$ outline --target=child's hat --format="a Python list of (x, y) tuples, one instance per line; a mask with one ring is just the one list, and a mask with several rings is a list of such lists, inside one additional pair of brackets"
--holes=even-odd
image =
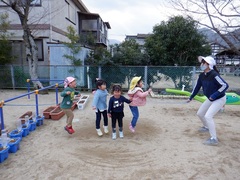
[(130, 90), (133, 90), (136, 86), (138, 82), (141, 78), (141, 76), (137, 77), (133, 77), (130, 84)]
[(71, 77), (67, 77), (64, 81), (64, 88), (66, 88), (69, 84), (75, 80), (75, 78)]
[(202, 60), (203, 60), (209, 64), (209, 68), (212, 69), (214, 68), (212, 67), (216, 65), (216, 62), (213, 57), (209, 56), (206, 57), (200, 56), (199, 55), (198, 60), (201, 64)]

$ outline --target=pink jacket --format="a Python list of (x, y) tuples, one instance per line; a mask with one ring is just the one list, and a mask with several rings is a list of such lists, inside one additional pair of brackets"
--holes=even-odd
[(129, 90), (128, 92), (128, 96), (132, 99), (132, 103), (131, 101), (130, 106), (144, 106), (146, 103), (146, 98), (149, 93), (148, 91), (144, 92), (143, 91), (141, 88), (137, 87), (136, 86), (133, 90)]

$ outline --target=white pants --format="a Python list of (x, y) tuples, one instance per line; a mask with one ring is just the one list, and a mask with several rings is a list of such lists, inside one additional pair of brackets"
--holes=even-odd
[(204, 102), (200, 107), (197, 113), (197, 115), (201, 120), (204, 126), (208, 128), (210, 133), (211, 137), (216, 139), (217, 138), (215, 124), (213, 118), (214, 115), (225, 105), (226, 101), (226, 96), (223, 97), (217, 100), (213, 101), (208, 100), (208, 99), (204, 101)]

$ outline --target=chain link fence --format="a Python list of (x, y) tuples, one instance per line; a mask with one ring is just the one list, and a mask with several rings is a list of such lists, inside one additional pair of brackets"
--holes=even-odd
[[(150, 86), (155, 91), (159, 92), (167, 88), (171, 88), (180, 89), (184, 86), (186, 90), (191, 91), (193, 88), (200, 72), (199, 67), (195, 67), (189, 66), (185, 67), (169, 66), (105, 66), (77, 66), (61, 65), (59, 66), (38, 66), (38, 76), (43, 85), (46, 86), (51, 85), (57, 82), (57, 80), (64, 80), (68, 76), (74, 76), (77, 80), (77, 84), (79, 89), (84, 90), (90, 90), (95, 89), (95, 78), (101, 78), (107, 81), (107, 88), (110, 88), (112, 84), (117, 83), (122, 85), (123, 90), (128, 90), (131, 79), (135, 76), (142, 76), (144, 83), (144, 89), (148, 89)], [(29, 70), (29, 66), (23, 66), (11, 65), (9, 66), (0, 66), (0, 78), (1, 76), (0, 87), (2, 89), (13, 89), (26, 88), (27, 79), (30, 79)], [(240, 92), (240, 76), (234, 76), (233, 73), (226, 73), (221, 75), (230, 85), (229, 91)]]

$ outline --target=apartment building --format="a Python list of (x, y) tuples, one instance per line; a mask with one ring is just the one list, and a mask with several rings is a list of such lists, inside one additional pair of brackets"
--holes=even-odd
[[(69, 40), (66, 36), (68, 26), (73, 26), (81, 37), (86, 37), (90, 34), (94, 39), (94, 43), (98, 46), (108, 47), (108, 30), (111, 28), (109, 23), (103, 21), (99, 14), (91, 13), (81, 0), (33, 0), (30, 9), (29, 19), (28, 23), (33, 35), (38, 48), (38, 65), (51, 65), (51, 56), (50, 55), (51, 51), (51, 47), (58, 48), (62, 46), (62, 42), (68, 42)], [(0, 13), (8, 13), (9, 15), (10, 27), (9, 32), (13, 33), (10, 39), (13, 45), (13, 55), (16, 55), (16, 59), (13, 64), (27, 65), (25, 49), (22, 36), (23, 36), (23, 32), (21, 24), (18, 15), (12, 9), (2, 2), (0, 0)], [(87, 48), (85, 47), (83, 48), (85, 51), (92, 47)], [(85, 45), (83, 40), (83, 46)], [(86, 52), (83, 53), (86, 55)], [(61, 64), (61, 61), (58, 62)], [(61, 50), (58, 52), (62, 52)]]

